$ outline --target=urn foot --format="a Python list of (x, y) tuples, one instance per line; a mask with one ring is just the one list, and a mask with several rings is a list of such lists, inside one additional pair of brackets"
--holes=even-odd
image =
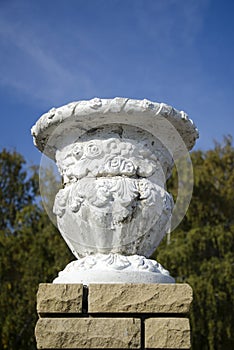
[(173, 283), (175, 282), (174, 278), (170, 276), (168, 271), (165, 269), (157, 262), (138, 255), (124, 256), (120, 254), (111, 253), (109, 254), (97, 254), (88, 256), (69, 263), (63, 271), (59, 272), (58, 277), (52, 282), (57, 284), (70, 283), (81, 283), (84, 285), (88, 285), (92, 283)]

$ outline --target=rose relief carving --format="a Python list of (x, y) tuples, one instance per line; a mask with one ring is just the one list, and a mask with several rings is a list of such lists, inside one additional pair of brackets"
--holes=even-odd
[(115, 176), (120, 175), (141, 177), (150, 177), (156, 171), (158, 163), (156, 156), (148, 150), (142, 147), (140, 148), (129, 142), (122, 142), (117, 139), (111, 138), (112, 139), (101, 141), (102, 140), (97, 140), (89, 142), (77, 142), (56, 154), (57, 164), (60, 172), (64, 179), (64, 183), (73, 182), (88, 175), (96, 177), (97, 176)]

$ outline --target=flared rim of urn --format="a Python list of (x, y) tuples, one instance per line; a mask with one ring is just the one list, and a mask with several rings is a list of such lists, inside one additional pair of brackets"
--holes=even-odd
[(78, 137), (105, 125), (119, 124), (136, 127), (146, 131), (165, 144), (165, 146), (169, 149), (171, 154), (176, 157), (183, 153), (192, 149), (199, 135), (198, 130), (191, 119), (183, 111), (179, 111), (164, 103), (153, 102), (145, 99), (141, 100), (117, 97), (113, 99), (108, 99), (94, 98), (90, 100), (76, 101), (60, 107), (50, 109), (47, 113), (43, 114), (32, 128), (31, 131), (34, 141), (35, 146), (42, 152), (52, 159), (55, 159), (55, 153), (61, 143), (63, 138), (69, 134), (74, 134)]

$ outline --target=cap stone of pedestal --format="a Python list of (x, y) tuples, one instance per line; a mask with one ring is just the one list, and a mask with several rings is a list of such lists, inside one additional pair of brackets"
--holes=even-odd
[(125, 312), (164, 313), (188, 313), (192, 300), (192, 288), (187, 284), (128, 284), (126, 289), (126, 284), (89, 284), (89, 290), (88, 309), (90, 313), (107, 312)]

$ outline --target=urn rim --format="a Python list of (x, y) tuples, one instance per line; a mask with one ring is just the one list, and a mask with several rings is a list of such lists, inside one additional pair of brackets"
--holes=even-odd
[[(41, 116), (31, 130), (35, 146), (50, 158), (55, 160), (55, 153), (61, 143), (62, 138), (69, 133), (75, 133), (79, 136), (91, 130), (105, 125), (118, 124), (134, 126), (147, 131), (157, 138), (161, 138), (163, 142), (166, 142), (169, 149), (174, 157), (178, 156), (178, 153), (184, 152), (184, 149), (191, 150), (195, 144), (196, 140), (199, 136), (198, 130), (191, 119), (187, 115), (184, 111), (179, 111), (172, 107), (164, 103), (153, 102), (145, 99), (141, 100), (117, 97), (112, 99), (108, 99), (94, 98), (90, 100), (83, 100), (70, 103), (57, 108), (53, 108)], [(176, 137), (172, 137), (173, 131), (176, 131)], [(183, 143), (182, 147), (178, 144)]]

